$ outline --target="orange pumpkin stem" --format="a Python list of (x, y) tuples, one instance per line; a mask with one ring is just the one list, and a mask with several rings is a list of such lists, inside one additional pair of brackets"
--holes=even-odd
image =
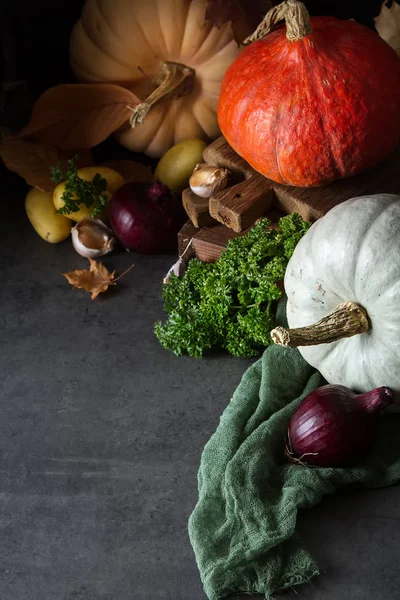
[(279, 21), (285, 20), (286, 24), (286, 37), (290, 42), (298, 41), (312, 33), (309, 15), (307, 10), (304, 4), (297, 0), (287, 0), (273, 8), (265, 15), (264, 19), (254, 32), (254, 33), (244, 40), (243, 44), (248, 45), (253, 42), (258, 40), (268, 34)]
[(151, 108), (153, 106), (161, 100), (170, 97), (179, 97), (189, 93), (194, 89), (195, 71), (191, 68), (183, 64), (170, 61), (162, 63), (159, 73), (153, 81), (153, 84), (157, 86), (155, 90), (150, 94), (144, 102), (140, 103), (132, 110), (132, 114), (129, 121), (132, 128), (139, 124), (143, 123), (144, 119)]

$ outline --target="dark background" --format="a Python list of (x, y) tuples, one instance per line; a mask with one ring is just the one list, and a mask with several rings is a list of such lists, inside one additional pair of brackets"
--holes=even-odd
[[(18, 131), (28, 122), (33, 104), (43, 91), (52, 86), (62, 83), (74, 82), (74, 76), (69, 66), (68, 53), (70, 33), (74, 23), (79, 19), (84, 0), (38, 0), (34, 2), (27, 0), (0, 0), (0, 126), (6, 126), (13, 131)], [(336, 0), (308, 0), (306, 5), (311, 15), (330, 15), (345, 19), (352, 18), (370, 27), (374, 26), (373, 18), (379, 14), (381, 0)], [(119, 145), (110, 140), (96, 149), (95, 156), (99, 161), (111, 158), (130, 158)], [(135, 156), (135, 160), (143, 160), (142, 156)], [(246, 0), (241, 0), (245, 7)]]
[[(2, 67), (2, 75), (0, 59), (0, 82), (12, 79), (27, 80), (29, 89), (35, 99), (46, 88), (61, 82), (73, 82), (73, 77), (68, 64), (68, 48), (70, 31), (80, 14), (83, 4), (82, 0), (37, 0), (33, 2), (26, 0), (2, 0), (0, 11), (0, 25), (3, 38), (3, 53), (5, 43), (9, 47), (7, 65)], [(379, 14), (381, 0), (356, 1), (352, 0), (307, 0), (306, 5), (311, 15), (330, 15), (345, 19), (352, 18), (373, 28), (373, 17)], [(9, 39), (4, 43), (4, 37)]]

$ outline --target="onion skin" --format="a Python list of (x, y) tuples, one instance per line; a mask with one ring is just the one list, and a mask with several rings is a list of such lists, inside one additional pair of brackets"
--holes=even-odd
[(376, 414), (393, 402), (391, 389), (382, 386), (359, 396), (344, 386), (328, 385), (316, 389), (303, 400), (291, 418), (288, 434), (289, 442), (289, 453), (297, 462), (322, 467), (343, 467), (355, 464), (368, 454), (374, 442), (374, 435)]
[(177, 248), (177, 235), (186, 218), (180, 198), (173, 194), (169, 188), (161, 183), (147, 182), (133, 182), (128, 182), (118, 189), (111, 200), (109, 207), (109, 221), (116, 237), (125, 248), (144, 254), (162, 253)]

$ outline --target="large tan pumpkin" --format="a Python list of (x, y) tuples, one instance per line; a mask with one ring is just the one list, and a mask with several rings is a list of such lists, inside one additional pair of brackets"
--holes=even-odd
[[(72, 33), (70, 47), (71, 65), (78, 79), (84, 82), (113, 82), (130, 89), (143, 101), (153, 92), (156, 86), (150, 82), (162, 71), (158, 84), (164, 79), (164, 86), (175, 87), (168, 96), (158, 100), (150, 109), (144, 104), (132, 115), (131, 122), (127, 122), (116, 134), (117, 140), (132, 151), (142, 151), (151, 156), (158, 157), (174, 144), (187, 138), (215, 139), (219, 134), (216, 112), (223, 75), (238, 53), (238, 48), (230, 22), (224, 23), (219, 29), (204, 19), (208, 0), (87, 0), (81, 17)], [(243, 38), (250, 32), (244, 24), (241, 34)]]

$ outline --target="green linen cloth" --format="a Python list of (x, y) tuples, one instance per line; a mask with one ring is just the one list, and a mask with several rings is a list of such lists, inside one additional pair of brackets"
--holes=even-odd
[[(303, 546), (295, 530), (297, 515), (299, 508), (310, 508), (319, 502), (324, 494), (334, 493), (340, 487), (356, 483), (369, 487), (381, 487), (391, 485), (400, 479), (400, 421), (393, 415), (382, 416), (379, 421), (377, 439), (372, 453), (364, 464), (350, 469), (309, 468), (287, 462), (284, 457), (285, 437), (291, 416), (302, 399), (316, 387), (326, 384), (321, 375), (306, 363), (297, 350), (272, 345), (264, 353), (262, 357), (248, 369), (221, 418), (218, 428), (205, 447), (198, 475), (199, 500), (189, 520), (189, 534), (205, 591), (210, 600), (216, 600), (235, 593), (263, 594), (269, 600), (273, 593), (307, 581), (319, 572), (316, 562)], [(284, 303), (280, 303), (277, 321), (283, 323)]]

